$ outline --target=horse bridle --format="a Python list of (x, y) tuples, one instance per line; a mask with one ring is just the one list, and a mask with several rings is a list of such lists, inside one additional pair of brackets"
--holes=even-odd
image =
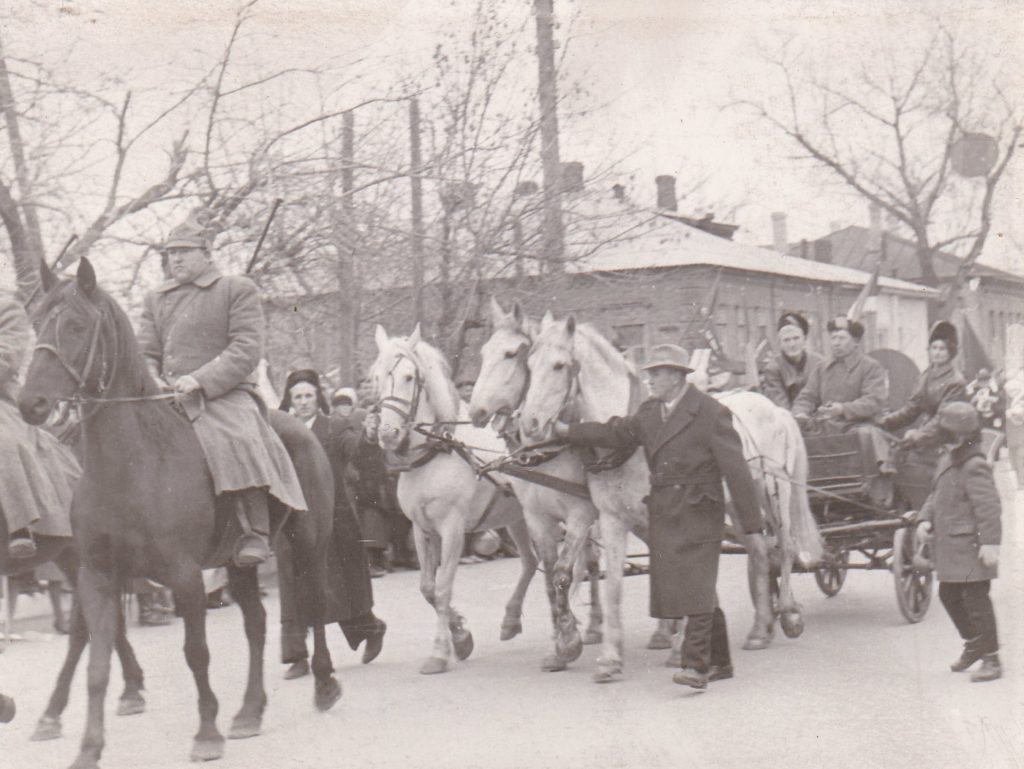
[[(70, 400), (75, 400), (86, 387), (94, 367), (101, 338), (102, 322), (102, 313), (98, 310), (90, 311), (94, 319), (85, 363), (80, 371), (73, 367), (60, 351), (60, 317), (67, 307), (62, 307), (44, 320), (40, 327), (41, 332), (51, 320), (55, 324), (54, 345), (40, 342), (35, 345), (34, 351), (46, 351), (51, 353), (76, 383), (77, 389)], [(107, 362), (101, 358), (99, 374), (97, 378), (97, 394), (101, 397), (113, 380), (114, 369), (107, 378)]]
[[(561, 403), (555, 412), (553, 417), (549, 418), (544, 426), (545, 430), (565, 413), (574, 402), (580, 391), (579, 375), (580, 369), (580, 364), (574, 357), (570, 357), (570, 362), (566, 367), (567, 382), (564, 396)], [(527, 387), (529, 383), (529, 368), (527, 365)]]
[(419, 368), (415, 360), (404, 353), (400, 353), (396, 358), (393, 364), (385, 375), (385, 380), (391, 379), (391, 389), (393, 394), (395, 383), (394, 371), (402, 360), (408, 360), (413, 364), (415, 373), (413, 395), (411, 399), (402, 398), (392, 394), (382, 397), (377, 403), (378, 409), (382, 410), (387, 409), (398, 415), (402, 420), (404, 425), (408, 424), (417, 412), (422, 389), (422, 382), (420, 377)]

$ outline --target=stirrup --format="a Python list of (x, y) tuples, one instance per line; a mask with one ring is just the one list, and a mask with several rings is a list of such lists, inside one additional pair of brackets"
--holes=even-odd
[(236, 544), (233, 562), (239, 567), (258, 565), (264, 563), (270, 556), (268, 536), (257, 531), (250, 531), (240, 536)]
[(37, 547), (30, 529), (27, 537), (16, 537), (8, 539), (8, 554), (10, 558), (18, 560), (28, 559), (34, 557), (37, 553)]

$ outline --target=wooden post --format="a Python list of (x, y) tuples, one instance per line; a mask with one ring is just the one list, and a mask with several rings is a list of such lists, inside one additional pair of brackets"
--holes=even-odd
[(414, 314), (416, 323), (423, 323), (424, 260), (424, 246), (425, 234), (423, 218), (422, 163), (420, 125), (420, 113), (417, 97), (412, 97), (409, 104), (411, 202), (412, 234), (410, 248), (412, 263), (414, 294)]
[(341, 386), (355, 386), (358, 324), (359, 294), (354, 267), (353, 221), (354, 159), (354, 112), (348, 111), (343, 114), (341, 160), (341, 203), (340, 222), (336, 219), (334, 229), (334, 238), (337, 255), (337, 303), (339, 351), (337, 363)]
[(540, 119), (541, 153), (544, 189), (543, 208), (543, 239), (542, 253), (550, 271), (560, 271), (564, 268), (564, 246), (561, 204), (561, 167), (558, 130), (556, 73), (554, 61), (553, 16), (553, 0), (533, 0), (537, 34), (538, 84), (538, 95)]

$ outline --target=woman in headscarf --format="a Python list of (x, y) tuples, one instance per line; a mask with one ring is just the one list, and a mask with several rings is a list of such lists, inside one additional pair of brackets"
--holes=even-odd
[(920, 421), (918, 428), (908, 430), (902, 442), (909, 447), (922, 448), (936, 446), (940, 443), (937, 414), (941, 406), (946, 402), (968, 401), (965, 378), (954, 363), (958, 348), (958, 335), (955, 326), (947, 321), (939, 321), (933, 325), (929, 335), (929, 365), (921, 374), (906, 404), (898, 410), (879, 418), (878, 423), (884, 430), (895, 431)]

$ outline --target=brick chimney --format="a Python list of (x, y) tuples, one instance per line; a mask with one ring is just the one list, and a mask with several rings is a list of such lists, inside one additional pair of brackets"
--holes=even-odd
[(785, 212), (774, 212), (771, 214), (773, 235), (773, 249), (784, 254), (788, 252), (787, 223), (787, 218)]
[(663, 210), (674, 211), (678, 211), (678, 206), (676, 194), (676, 178), (672, 175), (660, 175), (655, 178), (657, 189), (657, 207)]
[(619, 183), (612, 185), (612, 195), (614, 200), (618, 202), (625, 202), (626, 192), (625, 186)]
[(880, 251), (882, 230), (882, 213), (880, 207), (873, 202), (869, 204), (869, 233), (867, 243), (867, 248), (876, 252)]
[(563, 163), (561, 169), (561, 185), (563, 193), (568, 193), (581, 192), (584, 187), (583, 177), (584, 169), (583, 163), (576, 161), (572, 161)]

